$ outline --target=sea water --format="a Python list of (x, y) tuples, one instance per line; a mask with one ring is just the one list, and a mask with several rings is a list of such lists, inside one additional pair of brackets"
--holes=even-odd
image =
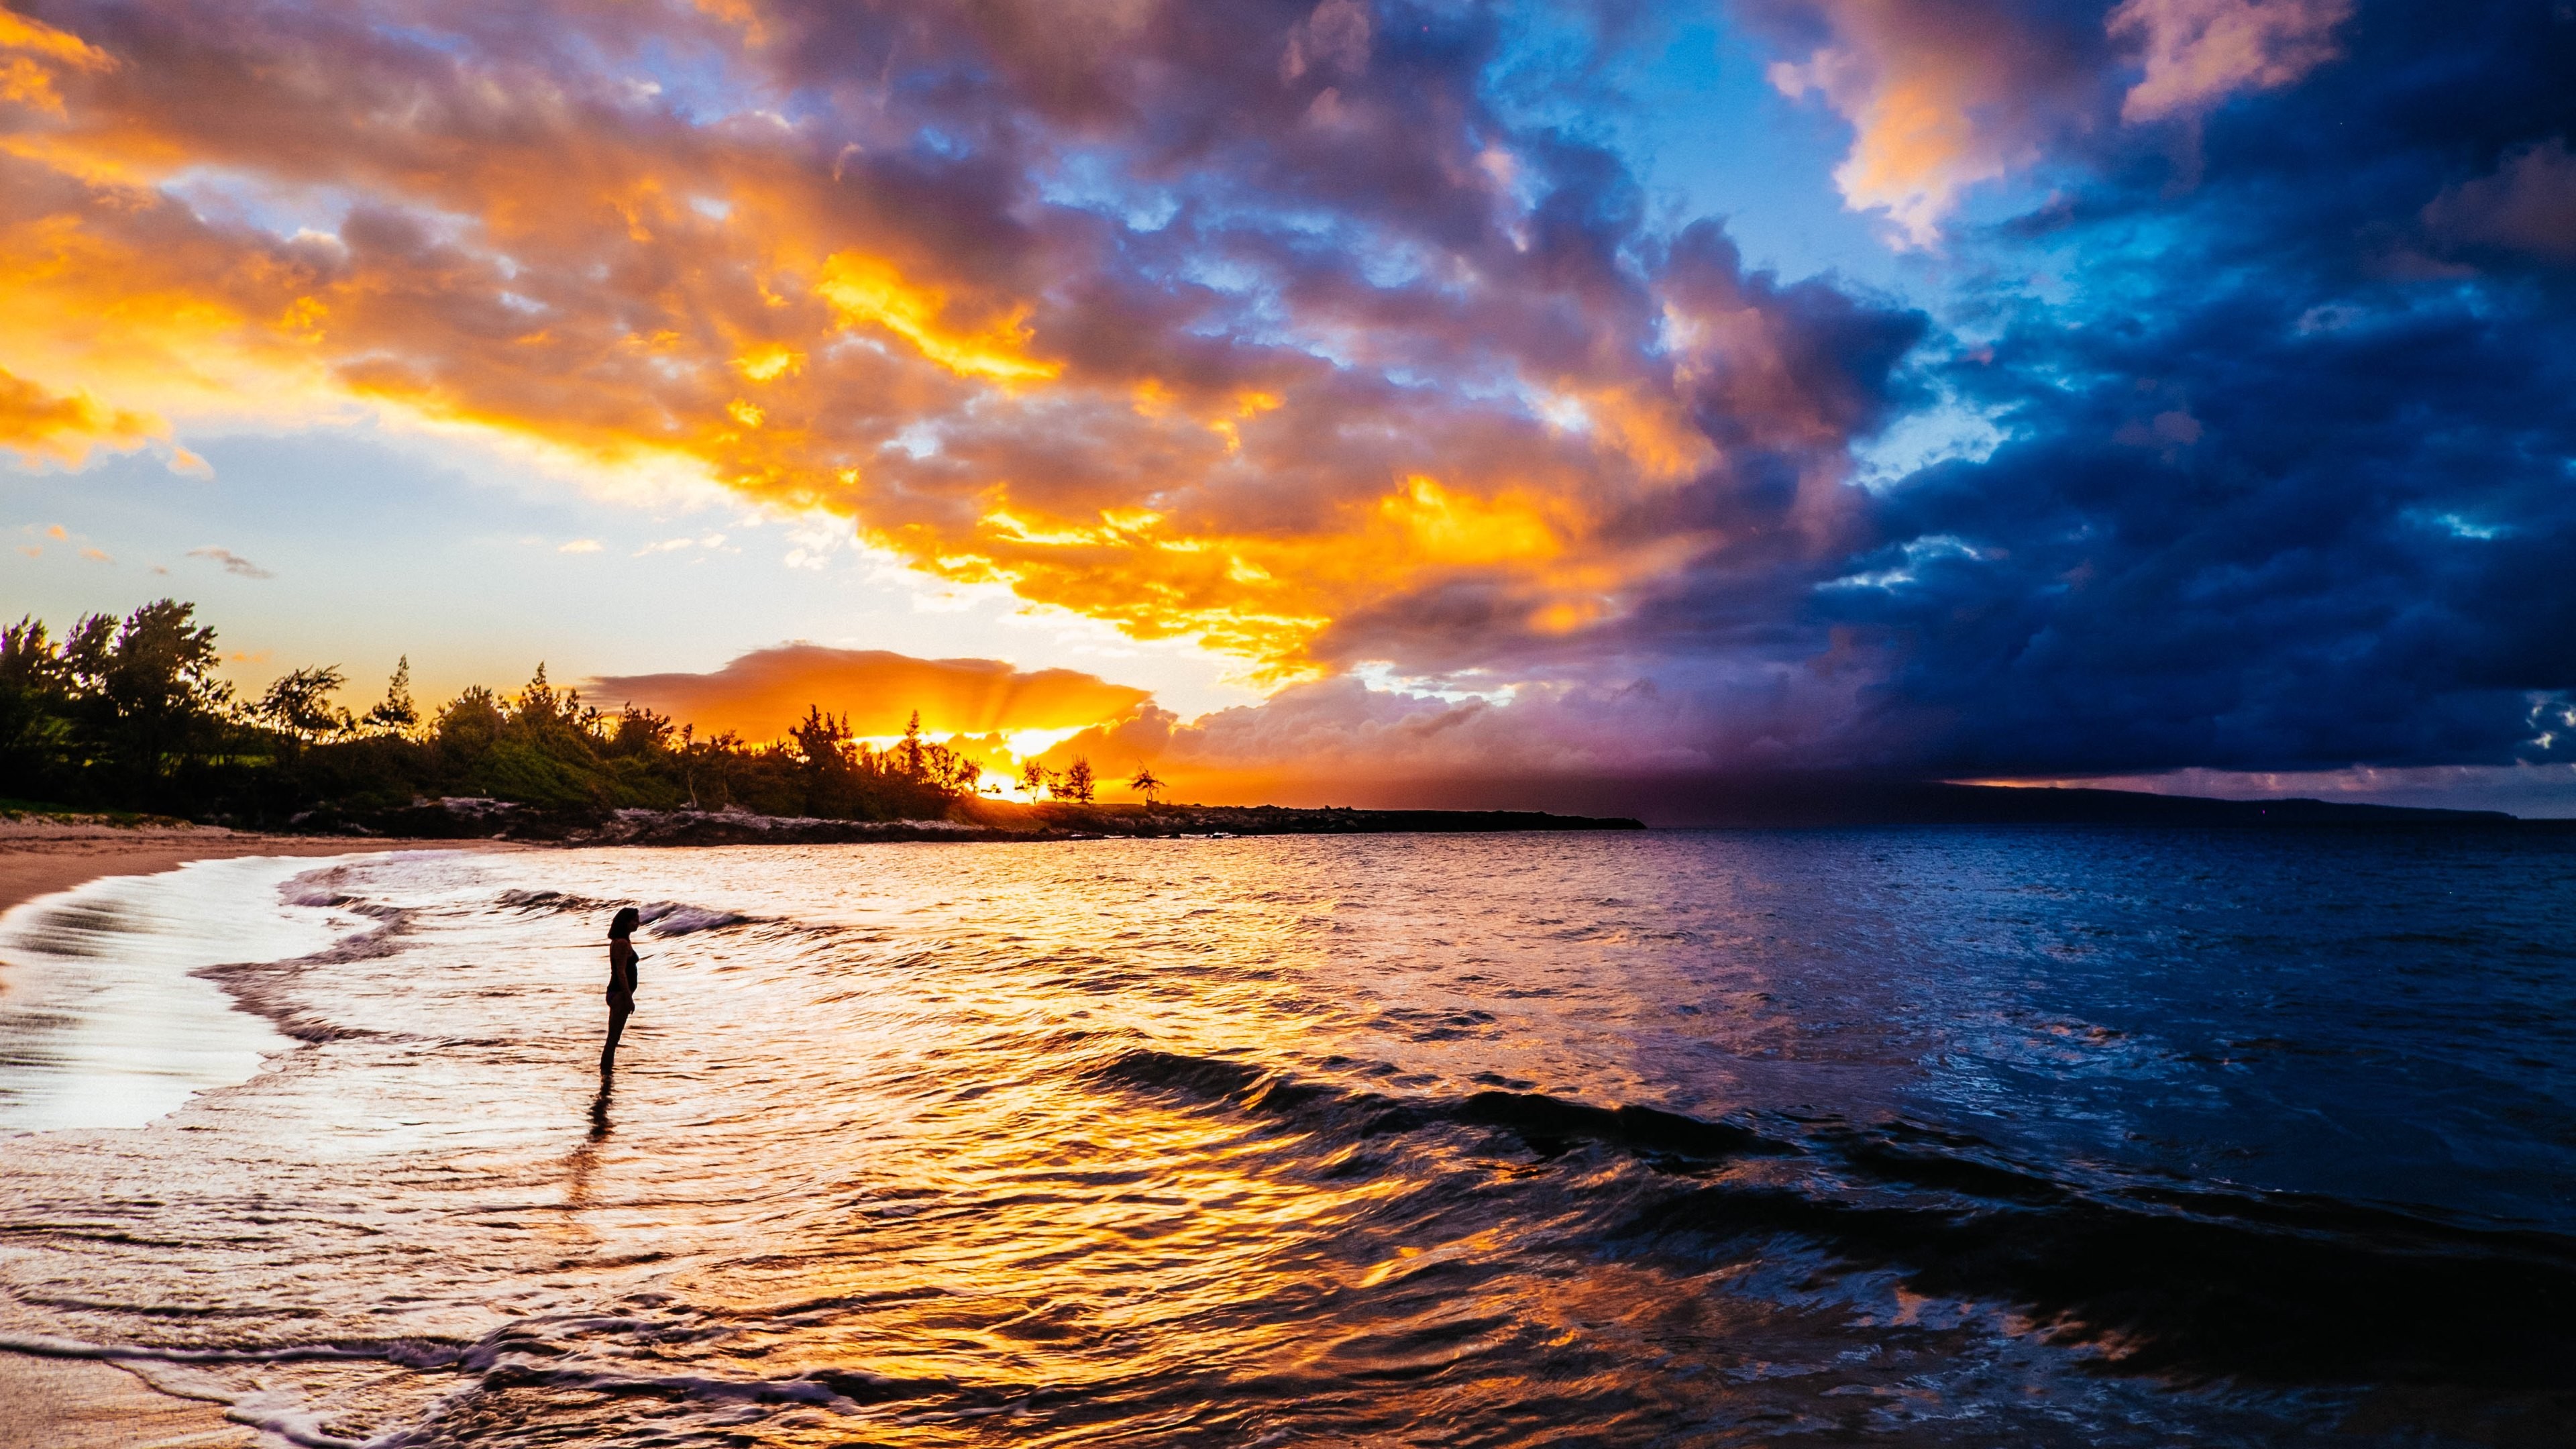
[[(2576, 1408), (2576, 845), (2566, 838), (2418, 832), (1923, 829), (418, 854), (189, 872), (62, 897), (0, 929), (0, 984), (81, 964), (218, 990), (195, 1029), (263, 1056), (194, 1062), (185, 1101), (125, 1103), (125, 1126), (25, 1114), (0, 1147), (0, 1347), (111, 1357), (299, 1444), (961, 1445), (2554, 1443)], [(608, 1083), (597, 1072), (608, 917), (645, 906), (638, 1009)], [(0, 1102), (60, 1100), (65, 1061), (28, 1021), (1, 1015)], [(230, 951), (203, 939), (215, 919), (246, 921)]]

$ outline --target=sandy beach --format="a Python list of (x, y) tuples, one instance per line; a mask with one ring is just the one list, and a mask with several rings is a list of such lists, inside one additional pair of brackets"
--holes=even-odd
[[(260, 1442), (254, 1431), (225, 1419), (221, 1406), (163, 1395), (111, 1363), (0, 1352), (0, 1398), (12, 1411), (0, 1417), (0, 1449), (233, 1449)], [(250, 856), (327, 856), (402, 847), (363, 837), (285, 837), (179, 823), (121, 826), (100, 820), (0, 819), (0, 910), (102, 877), (159, 873), (194, 861)], [(0, 992), (7, 989), (5, 968), (0, 966)]]
[(124, 826), (99, 821), (21, 818), (0, 820), (0, 910), (104, 876), (159, 873), (193, 861), (256, 855), (325, 856), (403, 847), (400, 843), (360, 837), (277, 836), (177, 823)]

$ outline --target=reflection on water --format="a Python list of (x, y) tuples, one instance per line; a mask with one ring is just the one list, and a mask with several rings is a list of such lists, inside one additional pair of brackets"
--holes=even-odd
[[(373, 933), (286, 965), (224, 970), (223, 985), (305, 1044), (146, 1129), (15, 1138), (0, 1192), (0, 1331), (129, 1348), (306, 1443), (1061, 1444), (1906, 1442), (1910, 1443), (2541, 1442), (2576, 1409), (2562, 1386), (2576, 1292), (2576, 1029), (2567, 1013), (2576, 858), (2562, 845), (2404, 836), (1926, 831), (841, 847), (378, 858), (313, 874), (293, 890), (372, 914)], [(640, 999), (611, 1089), (595, 1070), (609, 910), (647, 904)]]

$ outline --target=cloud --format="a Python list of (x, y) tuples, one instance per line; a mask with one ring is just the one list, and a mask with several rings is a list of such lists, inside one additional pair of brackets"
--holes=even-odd
[(1005, 662), (981, 659), (924, 660), (880, 650), (850, 650), (800, 643), (753, 651), (708, 674), (670, 673), (597, 678), (583, 687), (594, 699), (635, 703), (695, 724), (703, 733), (730, 730), (755, 741), (778, 738), (811, 707), (848, 717), (853, 731), (870, 737), (900, 734), (916, 709), (927, 731), (940, 735), (1066, 729), (1117, 718), (1147, 701), (1147, 692), (1067, 669), (1021, 670)]
[[(778, 514), (821, 518), (941, 579), (996, 584), (1144, 637), (1194, 636), (1290, 688), (1262, 710), (1183, 723), (1134, 698), (1060, 725), (1218, 777), (1467, 778), (1484, 765), (1563, 780), (1641, 759), (1688, 771), (1785, 764), (1959, 773), (2416, 768), (2556, 760), (2569, 737), (2547, 719), (2576, 683), (2568, 460), (2576, 455), (2576, 311), (2562, 269), (2576, 27), (2526, 0), (2439, 7), (2245, 0), (1741, 0), (1782, 61), (1774, 80), (1852, 121), (1840, 188), (1923, 246), (1920, 310), (1829, 276), (1790, 282), (1746, 264), (1722, 224), (1659, 213), (1626, 156), (1564, 116), (1606, 82), (1626, 6), (1576, 15), (1559, 47), (1523, 7), (1153, 1), (449, 7), (61, 3), (0, 151), (0, 356), (31, 378), (21, 451), (142, 437), (170, 400), (313, 411), (360, 402), (527, 437), (600, 463), (696, 469)], [(1853, 445), (1934, 408), (1976, 419), (1988, 442), (1856, 482)], [(2016, 174), (2046, 177), (2050, 202), (1992, 225), (1957, 220), (1970, 190)], [(785, 666), (755, 732), (773, 732), (818, 686)], [(664, 697), (714, 709), (770, 676), (747, 675)]]
[[(507, 26), (445, 7), (395, 7), (415, 24), (355, 24), (326, 6), (222, 14), (186, 6), (64, 7), (57, 19), (117, 63), (56, 77), (65, 110), (0, 166), (0, 265), (13, 268), (19, 333), (67, 348), (110, 315), (117, 344), (77, 359), (145, 396), (213, 374), (270, 376), (262, 395), (359, 399), (525, 434), (604, 461), (678, 458), (781, 510), (831, 512), (920, 569), (1109, 620), (1139, 638), (1192, 635), (1284, 679), (1341, 667), (1340, 620), (1425, 661), (1493, 647), (1556, 648), (1641, 607), (1674, 562), (1746, 543), (1688, 519), (1713, 494), (1771, 496), (1784, 470), (1829, 493), (1839, 438), (1713, 415), (1708, 373), (1811, 377), (1835, 361), (1793, 294), (1741, 275), (1724, 325), (1706, 317), (1686, 377), (1662, 335), (1675, 302), (1635, 178), (1604, 149), (1497, 109), (1482, 81), (1507, 42), (1500, 13), (1433, 11), (1395, 28), (1373, 7), (1339, 1), (1301, 8), (1105, 5), (1071, 38), (1054, 4), (876, 10), (777, 3), (739, 27), (675, 3), (620, 14), (539, 5)], [(691, 60), (709, 88), (688, 103), (638, 92), (614, 63), (641, 36)], [(180, 199), (183, 177), (213, 175), (310, 222), (270, 228)], [(755, 96), (802, 95), (794, 125), (766, 120)], [(1384, 620), (1420, 618), (1419, 638), (1389, 640)], [(1875, 353), (1832, 388), (1869, 387)], [(876, 89), (890, 62), (925, 83)]]
[(1911, 245), (1930, 246), (1967, 188), (2034, 164), (2060, 138), (2087, 125), (2103, 84), (2105, 61), (2100, 35), (2064, 7), (1966, 0), (1777, 0), (1748, 8), (1784, 38), (1819, 34), (1804, 58), (1776, 61), (1769, 72), (1773, 86), (1792, 98), (1817, 93), (1855, 127), (1852, 149), (1833, 177), (1851, 208), (1885, 211)]
[(2110, 36), (2142, 47), (2145, 75), (2124, 97), (2120, 115), (2128, 121), (2151, 121), (2200, 114), (2239, 93), (2288, 86), (2338, 54), (2332, 33), (2352, 14), (2352, 0), (2124, 0), (2106, 20)]
[(58, 71), (100, 71), (113, 67), (113, 59), (75, 36), (31, 18), (0, 9), (0, 102), (39, 114), (61, 115), (63, 104), (53, 82)]
[(593, 553), (601, 551), (603, 546), (599, 541), (592, 539), (578, 539), (559, 545), (557, 552), (567, 554)]
[(190, 550), (189, 556), (209, 559), (221, 565), (226, 572), (242, 577), (263, 580), (276, 577), (272, 572), (224, 548), (213, 546), (206, 546)]
[(95, 447), (126, 448), (138, 446), (165, 431), (157, 421), (137, 413), (102, 406), (86, 395), (57, 395), (30, 381), (0, 368), (0, 447), (16, 452), (24, 463), (48, 461), (75, 466), (83, 463)]
[[(2143, 774), (2185, 765), (2249, 772), (2535, 764), (2568, 759), (2569, 735), (2552, 722), (2576, 684), (2576, 591), (2548, 562), (2575, 547), (2576, 307), (2514, 266), (2428, 270), (2403, 251), (2432, 197), (2474, 197), (2477, 179), (2549, 173), (2545, 136), (2575, 120), (2562, 78), (2576, 58), (2576, 28), (2501, 5), (2463, 32), (2457, 18), (2384, 13), (2346, 32), (2344, 62), (2205, 118), (2206, 176), (2178, 199), (2147, 169), (2106, 173), (2033, 233), (2072, 264), (2063, 301), (1996, 297), (1992, 341), (1942, 368), (1943, 379), (2009, 434), (1987, 458), (1937, 464), (1887, 490), (1866, 521), (1880, 542), (1850, 559), (1842, 586), (1818, 592), (1811, 618), (1841, 627), (1876, 678), (1842, 737), (1845, 758), (1882, 758), (1961, 773)], [(2151, 255), (2122, 245), (2141, 225), (2155, 228)], [(2006, 256), (2020, 239), (2007, 227), (1992, 242)], [(2438, 80), (2419, 61), (2446, 54)]]
[(2404, 768), (2349, 767), (2332, 771), (2244, 772), (2190, 769), (2146, 775), (1989, 782), (2123, 790), (2234, 799), (2305, 798), (2458, 809), (2491, 809), (2531, 817), (2576, 816), (2576, 765), (2517, 764), (2505, 766), (2439, 766)]
[(1541, 808), (1646, 813), (1667, 824), (1701, 818), (1696, 807), (1656, 809), (1638, 803), (1663, 787), (1695, 781), (1702, 790), (1750, 771), (1797, 769), (1827, 761), (1815, 748), (1853, 714), (1861, 676), (1807, 663), (1736, 664), (1665, 684), (1608, 670), (1592, 682), (1507, 686), (1486, 697), (1434, 689), (1421, 682), (1376, 686), (1349, 676), (1291, 686), (1263, 701), (1185, 720), (1151, 703), (1054, 743), (1037, 757), (1059, 768), (1079, 756), (1120, 777), (1147, 764), (1184, 800), (1205, 803), (1367, 804), (1397, 807)]
[(2445, 243), (2468, 248), (2500, 248), (2563, 264), (2576, 263), (2576, 155), (2571, 155), (2564, 138), (2553, 136), (2542, 142), (2518, 147), (2493, 173), (2453, 185), (2427, 205), (2422, 217), (2429, 230)]
[[(2354, 0), (2124, 0), (2105, 16), (2095, 4), (2024, 0), (1750, 0), (1745, 9), (1788, 44), (1809, 46), (1803, 57), (1779, 60), (1769, 70), (1773, 86), (1791, 97), (1818, 94), (1855, 128), (1852, 148), (1834, 178), (1851, 208), (1884, 211), (1912, 246), (1931, 247), (1969, 188), (2101, 147), (2117, 94), (2117, 120), (2136, 123), (2198, 117), (2237, 95), (2289, 86), (2340, 53), (2334, 33), (2351, 15)], [(2144, 73), (2121, 94), (2119, 83), (2133, 65)]]

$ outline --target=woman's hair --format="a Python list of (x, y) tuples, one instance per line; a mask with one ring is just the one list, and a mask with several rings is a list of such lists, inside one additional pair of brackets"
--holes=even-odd
[(608, 934), (611, 939), (629, 937), (640, 923), (640, 912), (632, 906), (619, 909), (609, 927)]

